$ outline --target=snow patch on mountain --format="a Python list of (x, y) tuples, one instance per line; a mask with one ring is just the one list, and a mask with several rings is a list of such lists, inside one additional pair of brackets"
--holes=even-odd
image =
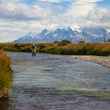
[(25, 43), (40, 42), (51, 42), (64, 40), (68, 40), (72, 42), (78, 42), (82, 39), (86, 41), (87, 42), (103, 42), (105, 40), (110, 39), (110, 32), (109, 32), (103, 27), (98, 26), (94, 27), (89, 27), (91, 26), (85, 27), (81, 27), (77, 26), (73, 28), (68, 27), (64, 27), (56, 28), (55, 30), (51, 30), (43, 29), (40, 33), (36, 34), (29, 33), (24, 36), (23, 36), (18, 39), (14, 41), (17, 43)]

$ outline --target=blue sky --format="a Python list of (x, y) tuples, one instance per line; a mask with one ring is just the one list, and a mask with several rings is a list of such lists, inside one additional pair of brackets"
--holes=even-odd
[(91, 25), (97, 26), (95, 25), (100, 25), (106, 27), (109, 31), (110, 29), (110, 0), (0, 0), (0, 31), (1, 35), (0, 38), (0, 42), (11, 41), (20, 37), (24, 35), (29, 32), (36, 33), (37, 33), (43, 29), (46, 28), (50, 29), (50, 30), (62, 26), (66, 27), (69, 26), (73, 28), (78, 28), (81, 26), (87, 26), (93, 24)]
[(110, 7), (110, 0), (104, 0), (98, 4), (100, 5), (98, 6), (109, 7)]

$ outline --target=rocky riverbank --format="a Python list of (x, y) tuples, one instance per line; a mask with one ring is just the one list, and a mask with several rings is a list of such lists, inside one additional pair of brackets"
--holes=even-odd
[(7, 99), (11, 85), (12, 79), (12, 71), (10, 65), (11, 63), (9, 58), (1, 49), (0, 52), (0, 98), (2, 98), (6, 97)]
[(79, 57), (81, 60), (94, 62), (98, 64), (102, 65), (108, 68), (110, 68), (110, 56), (105, 57), (101, 56), (79, 56)]

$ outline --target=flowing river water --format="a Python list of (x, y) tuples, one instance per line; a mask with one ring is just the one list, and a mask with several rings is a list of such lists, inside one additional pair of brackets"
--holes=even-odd
[(93, 97), (79, 96), (81, 95), (75, 93), (71, 94), (66, 93), (64, 94), (58, 93), (58, 90), (69, 90), (73, 89), (82, 90), (88, 90), (92, 91), (101, 90), (110, 90), (110, 69), (107, 68), (92, 62), (88, 62), (82, 61), (77, 58), (73, 56), (50, 55), (48, 54), (39, 54), (35, 57), (31, 57), (31, 53), (8, 53), (12, 60), (12, 67), (14, 72), (13, 79), (13, 87), (12, 91), (10, 95), (10, 103), (9, 110), (110, 110), (110, 100), (103, 100)]

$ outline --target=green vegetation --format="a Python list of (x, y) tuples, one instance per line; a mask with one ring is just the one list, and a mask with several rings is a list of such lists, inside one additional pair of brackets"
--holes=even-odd
[(10, 67), (10, 60), (4, 52), (0, 50), (0, 97), (4, 96), (8, 96), (8, 91), (11, 86), (12, 80), (12, 71)]
[(71, 43), (71, 42), (67, 40), (64, 40), (60, 41), (55, 41), (54, 43), (60, 46), (66, 45)]
[[(74, 44), (69, 41), (64, 40), (59, 42), (57, 41), (53, 43), (41, 43), (37, 44), (37, 49), (39, 52), (46, 53), (56, 54), (71, 55), (90, 55), (105, 56), (109, 56), (110, 54), (110, 43), (82, 43), (82, 42), (78, 44), (75, 44), (74, 42)], [(1, 48), (8, 51), (26, 52), (31, 52), (32, 45), (30, 44), (21, 44), (10, 43), (6, 44), (0, 44), (0, 48)]]

